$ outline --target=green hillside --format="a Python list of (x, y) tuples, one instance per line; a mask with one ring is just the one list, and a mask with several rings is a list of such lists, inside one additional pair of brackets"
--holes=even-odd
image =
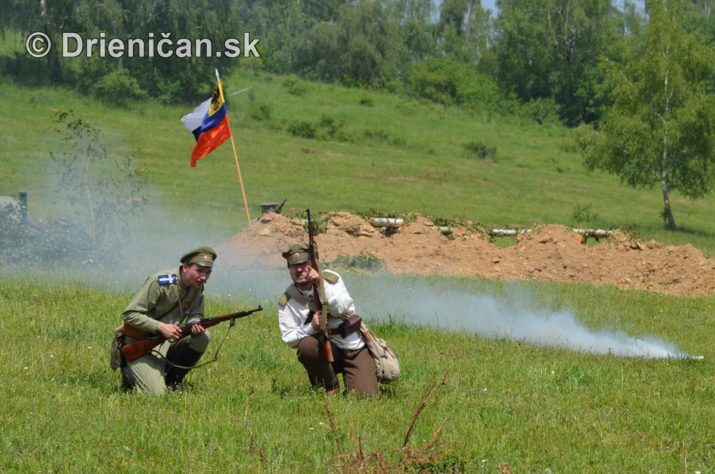
[[(296, 78), (253, 73), (226, 78), (226, 93), (230, 102), (230, 116), (253, 219), (258, 216), (258, 202), (287, 200), (286, 213), (297, 213), (309, 206), (319, 211), (345, 210), (364, 213), (372, 209), (388, 213), (418, 212), (431, 217), (469, 220), (491, 226), (527, 226), (543, 223), (604, 227), (629, 226), (644, 238), (679, 244), (692, 243), (712, 256), (715, 225), (711, 218), (715, 202), (711, 195), (694, 202), (675, 195), (672, 206), (681, 231), (665, 232), (659, 213), (663, 205), (658, 189), (635, 190), (622, 185), (616, 177), (599, 172), (587, 173), (575, 145), (572, 131), (556, 123), (539, 124), (525, 118), (482, 115), (379, 92), (307, 82)], [(0, 86), (0, 123), (5, 141), (0, 152), (1, 169), (0, 194), (13, 195), (22, 190), (30, 194), (30, 215), (41, 217), (62, 212), (47, 183), (51, 152), (60, 153), (68, 146), (54, 130), (55, 113), (67, 110), (101, 130), (111, 156), (136, 156), (152, 202), (192, 214), (211, 229), (228, 234), (239, 230), (246, 221), (230, 144), (225, 144), (191, 170), (188, 159), (194, 142), (179, 120), (197, 104), (165, 106), (153, 101), (132, 104), (127, 109), (117, 109), (64, 89), (34, 88), (3, 82)], [(587, 218), (577, 222), (574, 216), (578, 211)], [(248, 87), (252, 89), (231, 97), (232, 93)], [(207, 96), (213, 84), (207, 80)]]

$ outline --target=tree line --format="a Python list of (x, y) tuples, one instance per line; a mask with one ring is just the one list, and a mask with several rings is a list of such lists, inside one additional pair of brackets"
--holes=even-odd
[[(290, 73), (316, 80), (403, 92), (443, 103), (498, 111), (508, 108), (511, 100), (532, 104), (536, 114), (554, 112), (568, 125), (595, 121), (602, 115), (605, 98), (600, 90), (604, 72), (598, 60), (611, 53), (619, 41), (640, 36), (649, 16), (627, 0), (619, 9), (609, 0), (497, 0), (497, 13), (485, 11), (478, 0), (443, 0), (436, 6), (429, 0), (105, 0), (0, 0), (2, 30), (26, 33), (42, 30), (57, 42), (64, 31), (89, 36), (102, 32), (113, 38), (146, 38), (150, 33), (171, 32), (173, 38), (209, 38), (216, 44), (249, 31), (259, 42), (260, 59), (223, 58), (59, 58), (59, 47), (41, 61), (20, 52), (0, 63), (4, 73), (17, 76), (31, 74), (35, 79), (67, 84), (116, 102), (149, 95), (166, 101), (195, 100), (206, 93), (206, 79), (215, 66), (225, 72), (246, 66), (283, 74)], [(715, 27), (710, 0), (683, 0), (687, 8), (685, 28), (702, 35), (711, 46), (715, 41)]]

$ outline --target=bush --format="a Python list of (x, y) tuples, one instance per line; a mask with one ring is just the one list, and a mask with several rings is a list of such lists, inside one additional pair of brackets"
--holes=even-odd
[(293, 136), (310, 139), (315, 139), (317, 135), (317, 130), (316, 126), (309, 122), (304, 120), (296, 120), (289, 125), (287, 129)]
[(572, 213), (572, 218), (575, 223), (579, 225), (586, 226), (591, 226), (595, 222), (598, 217), (597, 213), (593, 212), (591, 203), (584, 205), (576, 205)]
[(354, 269), (367, 270), (374, 271), (382, 269), (384, 265), (380, 258), (368, 252), (361, 251), (357, 256), (345, 256), (341, 255), (336, 257), (336, 258), (332, 263), (332, 265), (339, 268)]
[(497, 149), (495, 146), (491, 146), (479, 141), (471, 141), (463, 145), (463, 148), (470, 157), (482, 160), (490, 159), (491, 160), (496, 160), (496, 153)]
[(297, 96), (302, 96), (306, 94), (308, 90), (307, 85), (300, 83), (296, 80), (291, 78), (286, 78), (283, 84), (289, 94)]
[(252, 119), (258, 121), (269, 121), (272, 117), (272, 109), (268, 104), (259, 102), (254, 100), (252, 94), (248, 107), (248, 116)]
[[(55, 202), (62, 205), (65, 214), (49, 234), (62, 236), (71, 235), (76, 241), (72, 247), (77, 247), (77, 243), (82, 243), (82, 249), (90, 249), (94, 259), (118, 255), (118, 251), (129, 234), (128, 224), (130, 217), (141, 211), (141, 207), (146, 200), (142, 192), (143, 182), (133, 156), (119, 156), (110, 152), (101, 131), (82, 119), (76, 117), (70, 112), (57, 112), (57, 131), (62, 140), (63, 148), (58, 152), (49, 152), (54, 166), (50, 170), (54, 182), (52, 187)], [(60, 247), (70, 238), (52, 239)]]
[(318, 138), (330, 139), (338, 141), (349, 141), (349, 138), (347, 134), (344, 130), (344, 123), (328, 115), (322, 115), (318, 125), (323, 134)]
[(393, 146), (403, 146), (406, 144), (406, 140), (404, 138), (392, 135), (390, 133), (380, 129), (367, 129), (362, 132), (364, 138), (370, 140), (389, 144)]
[(350, 141), (350, 136), (345, 132), (343, 123), (328, 115), (323, 115), (317, 123), (313, 123), (303, 120), (295, 120), (288, 126), (287, 130), (294, 136), (310, 139), (323, 140)]
[(462, 105), (474, 109), (484, 109), (490, 111), (498, 111), (502, 103), (501, 93), (496, 83), (488, 77), (478, 73), (468, 65), (447, 59), (434, 59), (420, 62), (412, 68), (410, 87), (415, 95), (446, 105)]
[(358, 104), (364, 106), (371, 107), (375, 104), (372, 98), (368, 96), (364, 95), (362, 95), (359, 99)]
[(136, 80), (132, 77), (126, 69), (122, 68), (118, 68), (103, 76), (92, 88), (92, 92), (101, 100), (117, 106), (126, 106), (129, 100), (144, 98), (146, 94), (141, 88)]
[(552, 98), (546, 98), (542, 99), (535, 99), (521, 105), (520, 110), (520, 115), (528, 120), (532, 120), (539, 124), (547, 124), (545, 123), (555, 124), (559, 123), (559, 106)]

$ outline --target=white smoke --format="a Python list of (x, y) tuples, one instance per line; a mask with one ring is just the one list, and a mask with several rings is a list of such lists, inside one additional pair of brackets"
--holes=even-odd
[[(467, 289), (442, 288), (444, 285), (431, 284), (424, 278), (407, 278), (390, 275), (359, 275), (343, 273), (348, 288), (355, 301), (358, 312), (370, 320), (385, 321), (389, 319), (408, 325), (416, 325), (450, 331), (456, 333), (519, 341), (543, 347), (561, 348), (586, 353), (657, 359), (666, 358), (687, 358), (691, 356), (682, 352), (673, 344), (651, 336), (634, 337), (618, 330), (592, 330), (578, 320), (574, 312), (567, 310), (551, 310), (538, 306), (523, 285), (510, 284), (504, 297), (472, 292)], [(245, 271), (227, 268), (216, 271), (215, 280), (211, 282), (212, 291), (229, 295), (249, 296), (263, 302), (275, 302), (291, 281), (285, 269)]]
[[(417, 325), (492, 338), (503, 338), (546, 347), (561, 348), (588, 353), (647, 358), (689, 358), (672, 344), (654, 337), (635, 337), (618, 330), (590, 330), (570, 310), (549, 310), (535, 304), (521, 286), (509, 286), (508, 297), (482, 294), (466, 289), (442, 288), (423, 279), (381, 275), (355, 275), (346, 273), (348, 288), (356, 302), (358, 312), (372, 319), (393, 318), (408, 325)], [(138, 289), (146, 277), (156, 271), (179, 266), (179, 259), (182, 254), (200, 245), (215, 246), (227, 240), (228, 234), (191, 221), (185, 216), (178, 218), (161, 208), (149, 205), (129, 223), (131, 233), (113, 251), (123, 257), (109, 269), (99, 265), (84, 266), (84, 270), (65, 276), (92, 286), (111, 287), (129, 291)], [(276, 302), (291, 280), (285, 268), (265, 268), (260, 260), (245, 263), (249, 269), (224, 268), (220, 254), (206, 293), (231, 298), (249, 299), (264, 305)]]
[(390, 315), (401, 322), (442, 329), (463, 334), (467, 333), (492, 338), (503, 338), (546, 347), (562, 348), (587, 353), (646, 358), (688, 358), (687, 354), (680, 352), (675, 345), (654, 337), (633, 337), (621, 331), (607, 330), (591, 330), (578, 320), (572, 311), (564, 310), (553, 311), (535, 306), (525, 290), (517, 285), (509, 286), (509, 296), (501, 297), (485, 294), (472, 293), (465, 290), (444, 289), (429, 285), (426, 281), (379, 277), (374, 279), (362, 278), (352, 279), (351, 291), (357, 302), (359, 311), (371, 315)]

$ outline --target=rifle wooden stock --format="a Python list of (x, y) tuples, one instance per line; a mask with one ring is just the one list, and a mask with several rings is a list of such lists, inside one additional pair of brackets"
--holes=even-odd
[(315, 241), (315, 231), (311, 217), (310, 209), (306, 210), (308, 224), (309, 242), (309, 250), (311, 265), (319, 274), (319, 284), (314, 286), (313, 290), (314, 300), (316, 310), (319, 314), (319, 324), (320, 332), (323, 337), (323, 346), (324, 359), (330, 363), (334, 362), (331, 343), (330, 342), (330, 336), (327, 325), (328, 311), (328, 307), (319, 259), (318, 245)]
[[(139, 340), (131, 344), (126, 344), (120, 349), (125, 361), (129, 362), (133, 361), (142, 356), (147, 354), (155, 347), (167, 340), (163, 335), (147, 333), (127, 324), (123, 324), (121, 330), (124, 335)], [(202, 318), (196, 321), (184, 324), (180, 326), (181, 335), (179, 339), (191, 335), (191, 330), (194, 325), (199, 324), (206, 328), (213, 326), (222, 322), (241, 318), (263, 310), (261, 305), (256, 308), (227, 314), (211, 318)]]

